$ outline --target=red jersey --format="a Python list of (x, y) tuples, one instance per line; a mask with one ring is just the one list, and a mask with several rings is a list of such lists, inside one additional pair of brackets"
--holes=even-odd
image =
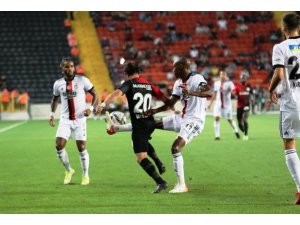
[(236, 93), (237, 97), (237, 108), (239, 109), (243, 108), (247, 106), (250, 107), (250, 97), (252, 93), (252, 89), (249, 84), (242, 85), (244, 84), (240, 83), (236, 85), (234, 91)]

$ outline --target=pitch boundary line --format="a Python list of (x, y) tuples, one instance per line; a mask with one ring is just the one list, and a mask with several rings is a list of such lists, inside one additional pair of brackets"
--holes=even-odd
[(0, 133), (2, 133), (14, 128), (15, 128), (24, 124), (28, 122), (27, 121), (23, 121), (23, 122), (16, 123), (9, 126), (5, 127), (1, 129), (0, 128)]

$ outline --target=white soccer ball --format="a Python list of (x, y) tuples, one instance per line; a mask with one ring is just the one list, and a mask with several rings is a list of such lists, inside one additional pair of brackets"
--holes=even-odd
[(110, 117), (114, 124), (118, 125), (122, 125), (126, 123), (126, 118), (125, 114), (119, 111), (115, 111), (110, 113)]

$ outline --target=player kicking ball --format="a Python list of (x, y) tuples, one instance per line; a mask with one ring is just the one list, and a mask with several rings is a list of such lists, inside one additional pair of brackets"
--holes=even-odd
[[(86, 141), (87, 137), (86, 128), (86, 119), (91, 113), (98, 103), (98, 99), (97, 94), (88, 78), (80, 75), (75, 75), (75, 70), (73, 61), (69, 58), (63, 58), (60, 65), (63, 77), (54, 83), (53, 92), (53, 97), (51, 103), (51, 110), (49, 123), (51, 127), (54, 127), (54, 113), (57, 107), (59, 98), (60, 97), (62, 106), (61, 111), (61, 115), (56, 135), (56, 148), (58, 157), (66, 170), (64, 180), (64, 184), (68, 184), (70, 183), (75, 172), (72, 168), (69, 161), (67, 152), (65, 148), (68, 139), (73, 135), (75, 139), (79, 153), (80, 161), (82, 169), (82, 180), (81, 185), (88, 185), (90, 181), (89, 176), (89, 154), (86, 148)], [(86, 109), (85, 93), (88, 92), (93, 96), (91, 108)]]
[(210, 109), (215, 99), (214, 112), (214, 123), (215, 139), (216, 141), (220, 140), (220, 120), (221, 116), (228, 121), (234, 132), (237, 138), (240, 139), (240, 137), (236, 123), (233, 119), (231, 96), (231, 94), (235, 87), (232, 81), (229, 80), (226, 72), (222, 70), (219, 73), (219, 75), (220, 79), (216, 81), (215, 82), (213, 86), (213, 95), (211, 99), (209, 106), (208, 104), (208, 109)]

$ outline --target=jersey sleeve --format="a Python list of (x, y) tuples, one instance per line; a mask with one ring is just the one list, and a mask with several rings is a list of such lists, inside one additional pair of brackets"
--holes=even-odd
[(217, 87), (216, 82), (214, 82), (212, 90), (215, 94), (218, 90), (217, 89)]
[(235, 90), (235, 86), (233, 82), (231, 81), (229, 86), (230, 90), (231, 91)]
[(273, 49), (272, 60), (272, 64), (274, 69), (280, 67), (284, 67), (284, 55), (281, 49), (280, 50), (280, 45), (276, 44), (278, 45), (275, 45)]
[(193, 80), (193, 84), (192, 87), (194, 90), (195, 91), (200, 91), (202, 90), (203, 86), (207, 85), (207, 82), (202, 75), (195, 75)]
[(153, 92), (153, 96), (157, 98), (157, 99), (161, 99), (164, 95), (160, 89), (156, 86), (152, 84), (151, 85)]
[(84, 90), (88, 92), (89, 90), (90, 92), (93, 88), (93, 85), (87, 77), (83, 77), (84, 85)]
[(121, 90), (123, 94), (126, 94), (130, 89), (130, 87), (129, 80), (128, 80), (124, 82), (123, 83), (118, 89)]
[(179, 80), (176, 80), (175, 85), (174, 83), (172, 95), (180, 96), (181, 94), (181, 88), (179, 86)]
[(53, 86), (53, 95), (57, 97), (61, 95), (60, 94), (58, 88), (57, 82), (55, 82)]

